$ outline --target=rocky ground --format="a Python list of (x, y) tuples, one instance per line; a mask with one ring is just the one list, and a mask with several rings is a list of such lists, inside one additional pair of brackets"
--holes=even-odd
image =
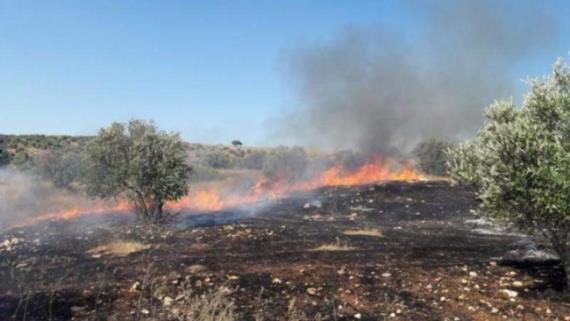
[[(322, 189), (310, 194), (297, 196), (251, 210), (238, 210), (199, 215), (177, 216), (166, 224), (151, 226), (138, 223), (128, 216), (86, 217), (78, 220), (48, 222), (4, 232), (0, 236), (0, 320), (231, 320), (232, 300), (236, 309), (235, 320), (570, 320), (570, 299), (561, 293), (560, 272), (556, 259), (544, 251), (542, 242), (499, 229), (474, 215), (476, 204), (472, 191), (443, 182), (417, 183), (389, 183), (370, 186)], [(216, 319), (190, 317), (187, 311), (208, 305), (224, 309), (227, 315)]]

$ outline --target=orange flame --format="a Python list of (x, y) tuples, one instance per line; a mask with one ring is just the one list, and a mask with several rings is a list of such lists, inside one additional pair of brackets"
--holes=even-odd
[[(352, 172), (339, 165), (333, 166), (318, 174), (314, 178), (299, 182), (291, 182), (282, 178), (277, 178), (272, 180), (261, 179), (245, 192), (238, 193), (226, 187), (206, 187), (190, 192), (190, 194), (175, 202), (166, 203), (166, 210), (174, 212), (210, 212), (280, 198), (292, 193), (312, 190), (320, 187), (335, 186), (348, 186), (369, 184), (384, 181), (414, 181), (423, 179), (422, 175), (413, 169), (411, 165), (401, 166), (393, 162), (387, 161), (380, 157), (373, 157), (370, 161)], [(67, 220), (76, 218), (85, 215), (101, 215), (111, 213), (132, 213), (131, 208), (128, 202), (124, 201), (114, 205), (102, 203), (98, 206), (87, 208), (77, 208), (40, 215), (13, 227), (19, 227), (53, 219)]]

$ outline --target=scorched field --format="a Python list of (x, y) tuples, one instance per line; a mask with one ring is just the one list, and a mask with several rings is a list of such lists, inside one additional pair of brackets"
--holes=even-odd
[(392, 182), (349, 187), (325, 187), (264, 204), (209, 213), (173, 216), (163, 224), (144, 224), (125, 214), (98, 216), (95, 224), (90, 224), (94, 217), (82, 216), (66, 220), (47, 220), (2, 232), (0, 243), (0, 320), (200, 320), (200, 313), (216, 311), (207, 320), (293, 320), (570, 320), (570, 306), (562, 294), (557, 260), (543, 248), (543, 242), (498, 227), (476, 215), (477, 202), (473, 191), (444, 181), (422, 182)]

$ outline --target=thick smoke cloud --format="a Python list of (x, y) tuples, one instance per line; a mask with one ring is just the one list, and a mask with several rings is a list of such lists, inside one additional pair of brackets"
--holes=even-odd
[(544, 9), (529, 2), (514, 1), (491, 5), (492, 1), (442, 1), (434, 2), (420, 1), (407, 4), (416, 20), (408, 22), (419, 32), (412, 37), (403, 32), (380, 28), (346, 30), (331, 43), (300, 49), (291, 58), (292, 79), (300, 94), (301, 108), (288, 116), (283, 129), (287, 135), (294, 137), (304, 144), (336, 149), (356, 149), (365, 152), (394, 153), (398, 150), (407, 152), (424, 136), (436, 136), (457, 139), (472, 135), (481, 125), (482, 111), (492, 100), (513, 97), (519, 77), (514, 76), (512, 68), (549, 45), (554, 37), (556, 25)]

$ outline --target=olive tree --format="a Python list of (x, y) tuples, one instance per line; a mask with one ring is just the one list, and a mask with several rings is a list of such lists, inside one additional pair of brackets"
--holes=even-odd
[(104, 198), (125, 197), (131, 201), (138, 215), (146, 219), (158, 219), (162, 217), (165, 202), (179, 199), (186, 194), (188, 189), (187, 184), (189, 169), (186, 163), (186, 147), (178, 134), (171, 134), (158, 130), (152, 122), (146, 122), (138, 120), (132, 120), (128, 124), (114, 123), (107, 128), (101, 129), (96, 137), (87, 144), (87, 161), (88, 165), (86, 182), (88, 194)]
[(427, 174), (442, 176), (447, 174), (447, 158), (446, 151), (453, 145), (444, 139), (430, 138), (417, 143), (419, 144), (414, 148), (413, 153), (416, 157), (418, 161), (418, 165), (421, 170)]
[(486, 122), (483, 128), (472, 142), (463, 144), (449, 152), (449, 161), (450, 173), (457, 181), (475, 184), (479, 189), (479, 194), (484, 212), (496, 218), (511, 222), (528, 233), (540, 233), (549, 240), (560, 259), (566, 277), (568, 290), (570, 287), (570, 257), (567, 244), (570, 233), (570, 71), (567, 64), (559, 60), (555, 65), (551, 74), (543, 78), (529, 81), (530, 90), (520, 107), (509, 101), (494, 102), (485, 112)]

